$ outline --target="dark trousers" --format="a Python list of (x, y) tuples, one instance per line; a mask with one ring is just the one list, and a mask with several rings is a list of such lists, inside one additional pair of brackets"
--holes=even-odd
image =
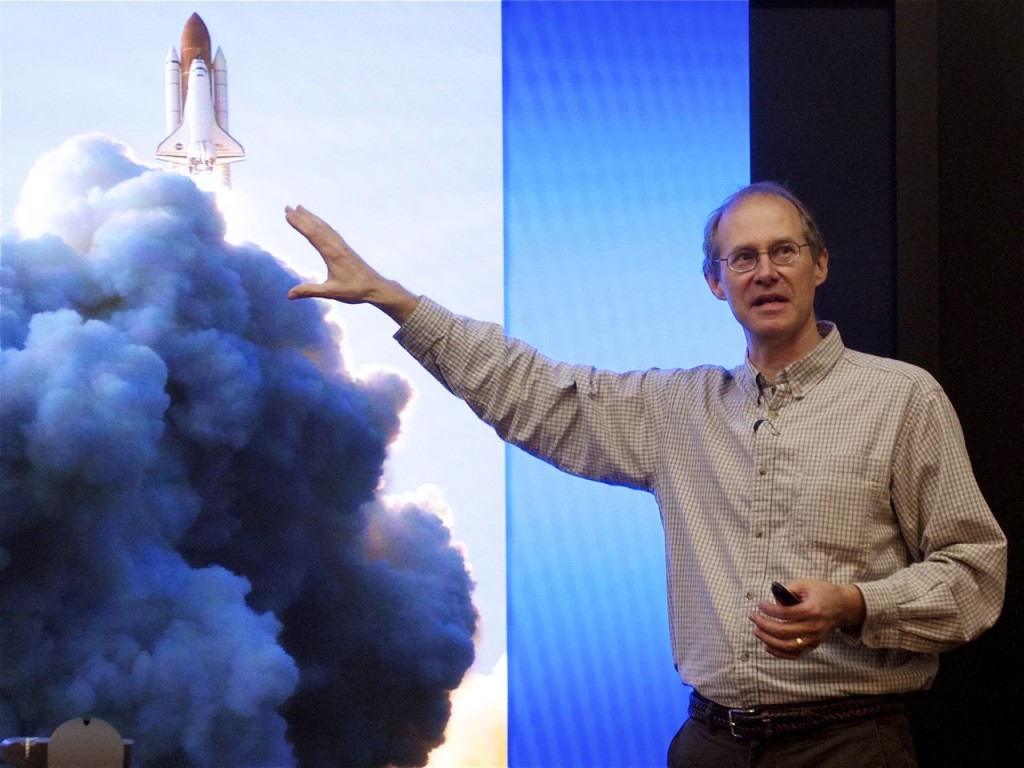
[(897, 714), (830, 726), (802, 734), (751, 740), (736, 739), (727, 730), (710, 728), (693, 720), (687, 720), (671, 742), (668, 754), (668, 768), (918, 768), (908, 722), (905, 715)]

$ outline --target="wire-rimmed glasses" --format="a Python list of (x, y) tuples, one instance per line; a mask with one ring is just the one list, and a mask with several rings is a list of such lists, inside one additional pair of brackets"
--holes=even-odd
[(771, 261), (778, 266), (786, 266), (791, 264), (799, 257), (801, 247), (807, 247), (807, 243), (797, 243), (790, 241), (781, 241), (762, 251), (756, 251), (752, 249), (740, 249), (723, 258), (716, 259), (716, 261), (725, 262), (732, 271), (742, 273), (753, 270), (756, 266), (762, 253), (766, 253)]

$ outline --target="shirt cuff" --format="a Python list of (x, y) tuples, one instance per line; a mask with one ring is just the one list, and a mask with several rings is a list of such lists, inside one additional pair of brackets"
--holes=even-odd
[(430, 346), (439, 334), (439, 329), (444, 327), (447, 322), (452, 316), (450, 312), (426, 296), (420, 296), (416, 307), (413, 312), (398, 329), (393, 336), (398, 343), (415, 357), (419, 358)]
[(854, 584), (861, 590), (865, 604), (865, 620), (859, 631), (860, 641), (866, 646), (872, 648), (898, 648), (899, 632), (897, 621), (897, 604), (891, 590), (886, 588), (883, 582), (866, 582)]

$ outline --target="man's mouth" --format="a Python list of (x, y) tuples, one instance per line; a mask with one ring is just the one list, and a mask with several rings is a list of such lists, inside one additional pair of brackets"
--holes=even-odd
[(785, 303), (787, 300), (783, 296), (775, 294), (767, 294), (755, 298), (752, 303), (753, 306), (761, 306), (771, 304)]

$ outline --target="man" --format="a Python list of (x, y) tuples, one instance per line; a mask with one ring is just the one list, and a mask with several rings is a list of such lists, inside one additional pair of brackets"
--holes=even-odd
[[(712, 214), (705, 229), (705, 278), (714, 295), (726, 302), (747, 336), (747, 360), (731, 371), (715, 367), (620, 374), (551, 362), (495, 325), (459, 317), (374, 272), (325, 222), (302, 208), (286, 210), (286, 219), (321, 253), (329, 271), (325, 283), (295, 286), (289, 298), (314, 296), (375, 305), (401, 324), (395, 339), (506, 440), (576, 475), (650, 491), (660, 504), (667, 542), (670, 629), (675, 660), (683, 681), (694, 687), (689, 717), (669, 748), (669, 766), (916, 766), (902, 696), (929, 687), (937, 671), (937, 653), (978, 636), (997, 619), (1004, 596), (1006, 541), (974, 482), (958, 421), (939, 385), (925, 372), (910, 365), (846, 350), (834, 325), (816, 322), (814, 292), (828, 277), (828, 253), (807, 208), (780, 184), (762, 183), (740, 189)], [(783, 581), (797, 602), (787, 606), (768, 598), (772, 581)]]

